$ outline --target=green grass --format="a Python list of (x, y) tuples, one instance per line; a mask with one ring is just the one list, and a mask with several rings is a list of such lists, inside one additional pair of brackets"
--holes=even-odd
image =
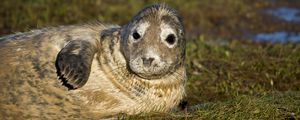
[(225, 100), (241, 94), (254, 95), (263, 95), (275, 91), (300, 91), (300, 45), (295, 43), (279, 44), (274, 44), (268, 43), (260, 44), (243, 41), (233, 41), (229, 42), (219, 41), (205, 41), (203, 37), (189, 41), (187, 45), (187, 61), (189, 82), (188, 82), (187, 87), (189, 96), (188, 97), (192, 104), (195, 103), (212, 101)]
[[(170, 113), (153, 113), (131, 116), (123, 115), (119, 115), (120, 119), (230, 119), (277, 119), (300, 118), (300, 43), (294, 43), (276, 44), (266, 43), (254, 43), (249, 41), (237, 40), (244, 30), (249, 30), (255, 33), (258, 29), (271, 30), (285, 26), (289, 29), (296, 30), (300, 27), (290, 24), (274, 24), (274, 21), (262, 22), (263, 18), (253, 11), (271, 5), (269, 2), (230, 0), (226, 1), (216, 0), (192, 0), (188, 2), (184, 1), (158, 0), (155, 2), (164, 2), (170, 5), (176, 9), (182, 14), (186, 28), (188, 38), (186, 59), (188, 78), (187, 87), (187, 99), (190, 112), (179, 111)], [(77, 24), (98, 20), (107, 23), (125, 24), (139, 9), (148, 4), (153, 3), (153, 1), (145, 0), (138, 1), (134, 0), (124, 1), (98, 0), (28, 0), (24, 1), (16, 0), (3, 0), (0, 5), (0, 35), (9, 34), (16, 32), (45, 27), (62, 25)], [(230, 41), (217, 40), (220, 38), (230, 39)], [(285, 0), (278, 0), (282, 2)]]

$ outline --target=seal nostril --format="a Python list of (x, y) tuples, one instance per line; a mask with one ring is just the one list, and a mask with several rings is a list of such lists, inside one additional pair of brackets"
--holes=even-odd
[(148, 67), (151, 66), (151, 65), (154, 60), (155, 59), (151, 57), (149, 58), (144, 58), (143, 56), (142, 61), (143, 59), (143, 65)]

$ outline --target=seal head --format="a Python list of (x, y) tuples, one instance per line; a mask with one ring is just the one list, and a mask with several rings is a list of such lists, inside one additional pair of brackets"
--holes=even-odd
[(178, 13), (173, 9), (163, 4), (155, 4), (144, 8), (130, 21), (131, 22), (122, 28), (121, 34), (122, 44), (121, 46), (122, 52), (127, 62), (128, 67), (131, 72), (143, 78), (148, 79), (157, 79), (161, 78), (166, 75), (173, 73), (179, 66), (183, 64), (185, 53), (185, 47), (184, 30), (183, 25)]

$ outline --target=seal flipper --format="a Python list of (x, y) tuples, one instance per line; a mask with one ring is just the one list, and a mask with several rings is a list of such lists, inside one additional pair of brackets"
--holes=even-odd
[(62, 85), (66, 86), (69, 90), (76, 89), (82, 87), (88, 80), (91, 69), (91, 66), (92, 62), (95, 52), (91, 43), (87, 41), (81, 40), (74, 40), (72, 41), (71, 41), (58, 53), (55, 64), (57, 70), (57, 74), (60, 80), (62, 80)]

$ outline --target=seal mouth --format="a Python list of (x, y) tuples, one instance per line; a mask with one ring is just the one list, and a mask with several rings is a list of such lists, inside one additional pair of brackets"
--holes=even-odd
[[(146, 73), (138, 72), (133, 70), (129, 67), (127, 67), (129, 72), (132, 74), (133, 74), (141, 78), (148, 80), (153, 80), (162, 78), (164, 76), (168, 74), (164, 72), (156, 73)], [(161, 74), (162, 73), (164, 74)]]
[(159, 79), (163, 77), (165, 75), (155, 74), (147, 74), (137, 73), (133, 73), (140, 77), (144, 79), (151, 80)]

